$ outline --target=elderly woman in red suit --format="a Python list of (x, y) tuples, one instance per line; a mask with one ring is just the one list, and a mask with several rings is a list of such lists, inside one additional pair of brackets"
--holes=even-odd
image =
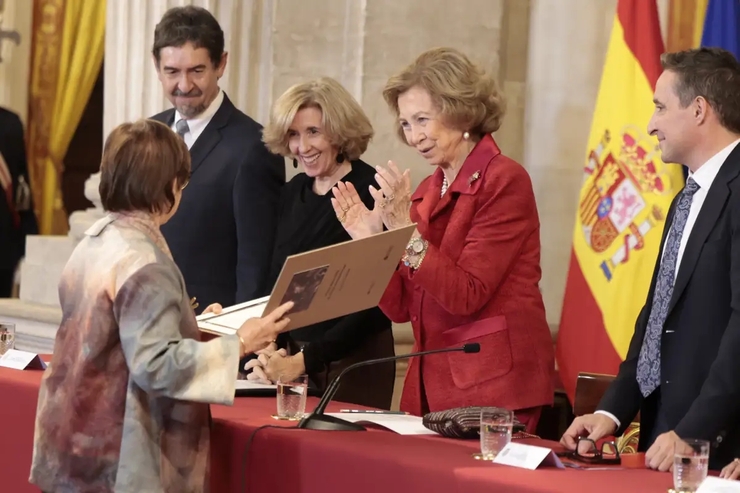
[(333, 190), (333, 207), (341, 223), (354, 239), (382, 232), (383, 224), (390, 230), (416, 222), (417, 228), (380, 303), (381, 310), (395, 323), (411, 322), (415, 339), (414, 351), (460, 346), (468, 342), (479, 342), (482, 350), (476, 354), (451, 353), (411, 359), (401, 399), (401, 409), (417, 415), (462, 406), (496, 406), (511, 409), (531, 433), (536, 427), (542, 406), (552, 404), (554, 361), (553, 346), (538, 285), (541, 276), (539, 222), (531, 181), (523, 167), (502, 154), (491, 134), (499, 128), (503, 114), (503, 101), (493, 79), (456, 49), (440, 48), (423, 53), (417, 60), (386, 83), (384, 98), (397, 117), (399, 137), (435, 168), (412, 194), (408, 169), (402, 174), (392, 162), (376, 169), (379, 190), (371, 187), (375, 208), (368, 210), (351, 184), (339, 182)]

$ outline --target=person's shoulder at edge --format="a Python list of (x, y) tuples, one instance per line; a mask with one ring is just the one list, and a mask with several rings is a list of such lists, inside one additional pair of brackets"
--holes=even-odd
[(22, 123), (18, 114), (8, 108), (1, 106), (0, 107), (0, 118), (10, 118), (16, 121), (18, 122), (16, 123), (22, 124)]

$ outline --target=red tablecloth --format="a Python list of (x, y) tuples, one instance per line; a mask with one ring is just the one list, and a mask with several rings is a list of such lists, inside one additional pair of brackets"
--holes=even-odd
[[(214, 425), (212, 436), (212, 492), (217, 493), (242, 493), (242, 478), (246, 475), (248, 492), (335, 492), (382, 493), (437, 492), (578, 493), (638, 491), (642, 493), (663, 493), (672, 486), (672, 475), (641, 469), (598, 471), (547, 468), (531, 471), (476, 461), (470, 456), (478, 450), (478, 442), (445, 439), (440, 437), (411, 437), (377, 429), (361, 432), (326, 432), (307, 430), (265, 428), (252, 435), (262, 425), (291, 426), (295, 424), (276, 421), (269, 416), (276, 411), (273, 398), (238, 398), (234, 406), (212, 406)], [(39, 492), (27, 483), (32, 450), (34, 416), (41, 371), (19, 371), (0, 368), (0, 491), (4, 493)], [(244, 475), (245, 452), (251, 436)], [(539, 445), (552, 446), (556, 444), (534, 440)], [(309, 410), (317, 400), (309, 401)], [(335, 405), (334, 411), (347, 405)]]

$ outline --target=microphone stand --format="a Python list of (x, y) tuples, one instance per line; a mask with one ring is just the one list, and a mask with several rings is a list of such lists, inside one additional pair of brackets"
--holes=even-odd
[(363, 361), (350, 365), (345, 368), (335, 377), (327, 388), (314, 411), (300, 421), (297, 428), (331, 431), (366, 431), (363, 426), (346, 420), (325, 414), (326, 407), (338, 390), (339, 386), (339, 382), (343, 375), (352, 370), (360, 367), (405, 359), (413, 357), (446, 352), (453, 352), (478, 353), (481, 346), (477, 343), (470, 343), (460, 347), (439, 349), (369, 360)]

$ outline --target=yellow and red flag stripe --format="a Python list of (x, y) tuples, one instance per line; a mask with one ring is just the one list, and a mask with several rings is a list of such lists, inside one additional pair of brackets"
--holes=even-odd
[(603, 71), (586, 154), (583, 185), (581, 190), (556, 352), (558, 367), (563, 385), (572, 402), (578, 372), (615, 374), (628, 349), (636, 318), (644, 303), (659, 249), (662, 232), (669, 206), (675, 194), (683, 185), (682, 171), (679, 165), (666, 165), (661, 161), (656, 139), (647, 134), (647, 126), (653, 112), (652, 93), (661, 71), (660, 58), (663, 47), (656, 2), (648, 0), (619, 0)]

